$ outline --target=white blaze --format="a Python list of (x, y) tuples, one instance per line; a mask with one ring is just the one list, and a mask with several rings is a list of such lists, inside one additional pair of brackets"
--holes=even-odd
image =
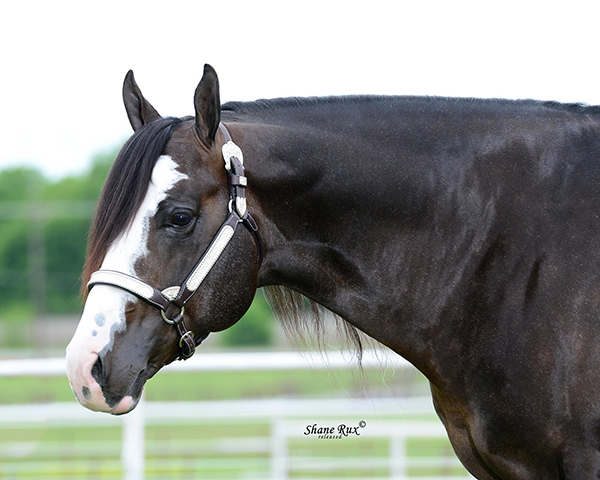
[[(91, 376), (91, 369), (97, 358), (97, 354), (112, 344), (115, 332), (125, 330), (125, 309), (128, 302), (141, 301), (130, 293), (112, 286), (96, 285), (89, 293), (80, 322), (74, 335), (67, 348), (67, 373), (73, 390), (80, 402), (88, 408), (107, 411), (111, 409), (105, 404), (103, 395), (98, 385)], [(109, 248), (100, 269), (114, 270), (136, 276), (134, 266), (137, 260), (148, 253), (147, 243), (150, 219), (156, 214), (159, 205), (176, 183), (189, 177), (177, 171), (177, 165), (169, 156), (163, 155), (158, 159), (153, 171), (146, 195), (139, 209), (130, 225), (114, 242)], [(84, 387), (88, 389), (89, 395), (83, 395)]]

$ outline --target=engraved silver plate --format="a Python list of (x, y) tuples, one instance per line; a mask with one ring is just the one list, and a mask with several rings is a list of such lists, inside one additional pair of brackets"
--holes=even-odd
[(237, 157), (243, 166), (243, 155), (241, 150), (236, 144), (231, 141), (229, 141), (222, 146), (222, 152), (225, 163), (225, 167), (229, 172), (231, 169), (231, 157)]
[(244, 217), (245, 214), (247, 209), (247, 205), (246, 198), (242, 197), (236, 197), (236, 208), (237, 212), (240, 217)]
[(178, 293), (179, 295), (180, 287), (178, 286), (173, 286), (165, 289), (160, 292), (169, 300), (172, 301), (177, 297)]

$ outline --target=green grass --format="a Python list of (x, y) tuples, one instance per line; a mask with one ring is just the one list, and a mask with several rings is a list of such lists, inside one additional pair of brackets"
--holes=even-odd
[(66, 442), (76, 439), (82, 442), (94, 441), (103, 442), (120, 442), (122, 435), (122, 430), (120, 426), (106, 426), (91, 428), (69, 427), (48, 427), (43, 424), (36, 428), (16, 428), (6, 427), (0, 428), (0, 442), (41, 442), (45, 443)]
[[(270, 425), (266, 422), (247, 424), (243, 423), (221, 424), (214, 422), (199, 422), (194, 424), (150, 425), (146, 427), (146, 479), (201, 479), (268, 478), (271, 465), (269, 446)], [(101, 479), (122, 478), (123, 473), (120, 461), (121, 429), (117, 427), (96, 427), (92, 429), (55, 427), (28, 429), (0, 429), (0, 478), (44, 479), (95, 478)], [(390, 446), (388, 438), (349, 438), (342, 440), (324, 440), (294, 437), (288, 440), (290, 477), (333, 478), (388, 477), (390, 472), (387, 458)], [(409, 439), (407, 446), (408, 456), (413, 459), (452, 455), (447, 439), (426, 439)], [(409, 467), (410, 476), (460, 475), (465, 473), (460, 466), (435, 467)], [(27, 455), (20, 458), (11, 458), (4, 449), (6, 445), (34, 445)], [(376, 462), (376, 466), (361, 469), (351, 466), (357, 457), (367, 458)], [(263, 445), (245, 452), (237, 449), (245, 439), (246, 445), (255, 446), (262, 441)], [(342, 469), (329, 470), (324, 466), (331, 462), (341, 462)], [(223, 442), (233, 444), (234, 450), (225, 449)]]
[(46, 403), (47, 402), (62, 402), (75, 400), (66, 377), (0, 377), (0, 404)]
[[(269, 423), (245, 424), (222, 424), (210, 422), (191, 425), (148, 426), (146, 430), (146, 475), (148, 479), (207, 478), (265, 478), (270, 468), (269, 439), (270, 427)], [(118, 478), (123, 473), (120, 461), (120, 428), (110, 427), (89, 429), (59, 428), (48, 429), (2, 430), (3, 436), (0, 440), (0, 478)], [(349, 438), (342, 440), (320, 440), (313, 437), (288, 439), (291, 478), (300, 476), (315, 478), (339, 478), (363, 476), (385, 477), (389, 475), (388, 455), (390, 446), (386, 438)], [(451, 450), (446, 439), (409, 439), (407, 446), (409, 458), (416, 458), (451, 455)], [(33, 442), (36, 446), (28, 453), (25, 463), (1, 454), (4, 443)], [(442, 468), (414, 467), (408, 471), (413, 476), (465, 473), (460, 467), (447, 466)], [(250, 446), (263, 439), (265, 448), (246, 452), (222, 450), (224, 440), (238, 445), (245, 438)], [(377, 463), (374, 467), (359, 470), (351, 464), (359, 457), (367, 458)], [(333, 462), (347, 463), (347, 467), (334, 470), (310, 468)]]
[[(384, 373), (376, 369), (367, 369), (362, 372), (343, 370), (320, 370), (316, 369), (266, 372), (205, 372), (158, 374), (147, 382), (145, 391), (147, 401), (192, 401), (276, 397), (297, 397), (370, 396), (377, 396), (380, 391), (388, 395), (407, 388), (406, 385), (419, 388), (423, 394), (427, 394), (427, 386), (423, 379), (411, 373), (388, 371)], [(0, 378), (0, 404), (60, 402), (75, 401), (66, 377), (14, 377), (12, 378)]]

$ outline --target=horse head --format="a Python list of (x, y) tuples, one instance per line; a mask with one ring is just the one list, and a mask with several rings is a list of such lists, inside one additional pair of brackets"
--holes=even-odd
[[(226, 142), (231, 148), (226, 127), (220, 127), (220, 103), (218, 78), (213, 68), (206, 64), (203, 76), (195, 92), (195, 117), (163, 118), (143, 96), (130, 71), (125, 78), (123, 96), (127, 114), (134, 132), (117, 157), (103, 188), (90, 234), (84, 275), (85, 307), (77, 329), (67, 349), (67, 373), (76, 398), (87, 408), (117, 414), (126, 413), (136, 406), (146, 381), (162, 367), (177, 358), (190, 356), (197, 344), (211, 332), (223, 330), (234, 324), (250, 306), (256, 290), (259, 255), (252, 232), (257, 230), (243, 203), (237, 204), (235, 195), (245, 187), (241, 155), (235, 152), (225, 169), (222, 148)], [(235, 230), (238, 223), (250, 226)]]

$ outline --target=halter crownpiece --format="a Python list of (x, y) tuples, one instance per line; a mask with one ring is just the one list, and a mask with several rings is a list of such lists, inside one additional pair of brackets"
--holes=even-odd
[[(195, 293), (220, 257), (234, 235), (238, 224), (243, 223), (254, 235), (258, 251), (260, 265), (262, 258), (257, 225), (247, 210), (245, 189), (248, 183), (244, 173), (242, 150), (233, 142), (226, 126), (220, 122), (219, 127), (226, 140), (222, 148), (222, 152), (230, 190), (229, 215), (223, 223), (207, 248), (180, 286), (173, 286), (160, 290), (138, 278), (118, 271), (101, 269), (93, 273), (87, 285), (89, 291), (94, 285), (103, 284), (120, 288), (131, 293), (160, 310), (164, 322), (174, 325), (179, 335), (180, 359), (187, 359), (193, 355), (197, 346), (207, 337), (208, 333), (196, 339), (185, 323), (183, 316), (186, 303)], [(172, 318), (168, 318), (167, 311), (172, 312), (175, 308), (178, 313)]]

